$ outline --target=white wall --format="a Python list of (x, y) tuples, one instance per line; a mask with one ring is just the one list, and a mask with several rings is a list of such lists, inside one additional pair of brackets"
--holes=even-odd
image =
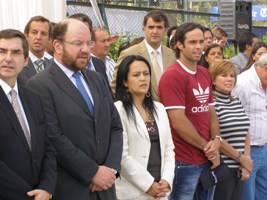
[(18, 29), (23, 32), (25, 26), (31, 17), (38, 15), (41, 15), (47, 18), (53, 22), (58, 22), (66, 18), (66, 0), (0, 0), (0, 30), (8, 28)]

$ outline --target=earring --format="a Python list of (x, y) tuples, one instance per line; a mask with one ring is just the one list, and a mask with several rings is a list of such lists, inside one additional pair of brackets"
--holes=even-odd
[(145, 96), (148, 98), (151, 96), (150, 92), (148, 91)]

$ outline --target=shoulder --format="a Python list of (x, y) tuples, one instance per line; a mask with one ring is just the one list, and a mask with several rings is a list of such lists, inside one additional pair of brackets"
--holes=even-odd
[(172, 49), (169, 48), (165, 46), (162, 46), (162, 50), (164, 54), (165, 53), (175, 55)]
[(135, 45), (128, 48), (121, 52), (124, 52), (126, 54), (131, 54), (136, 53), (136, 51), (140, 52), (138, 51), (145, 49), (143, 48), (147, 49), (146, 48), (144, 41), (143, 41), (140, 43)]
[(164, 105), (162, 103), (155, 101), (154, 100), (154, 104), (156, 108), (157, 112), (165, 112), (166, 111)]

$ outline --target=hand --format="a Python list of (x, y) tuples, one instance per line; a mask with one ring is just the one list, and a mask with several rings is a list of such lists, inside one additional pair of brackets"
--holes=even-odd
[(220, 142), (216, 137), (214, 140), (209, 141), (206, 145), (204, 149), (204, 152), (207, 158), (211, 157), (215, 155), (219, 154)]
[(103, 191), (103, 189), (93, 184), (90, 184), (89, 189), (91, 192), (96, 192)]
[(250, 173), (247, 169), (242, 167), (241, 169), (242, 173), (241, 179), (239, 180), (244, 181), (245, 181), (249, 179), (250, 175)]
[(212, 169), (213, 169), (220, 165), (220, 155), (219, 153), (220, 141), (217, 139), (213, 140), (212, 140), (208, 142), (204, 149), (205, 156), (209, 159), (208, 160), (212, 162), (211, 170)]
[(160, 199), (160, 197), (165, 197), (167, 192), (171, 191), (170, 190), (170, 186), (169, 183), (165, 180), (161, 180), (160, 179), (158, 188), (161, 192), (157, 194), (157, 199)]
[[(95, 176), (93, 177), (92, 182), (92, 186), (94, 190), (98, 188), (101, 188), (102, 190), (106, 190), (110, 188), (111, 188), (115, 181), (116, 177), (114, 173), (114, 170), (108, 167), (104, 166), (99, 166), (99, 168)], [(90, 187), (89, 189), (91, 189)]]
[(245, 168), (250, 172), (252, 171), (253, 165), (253, 161), (249, 156), (243, 155), (239, 158), (241, 159), (239, 160), (242, 167)]
[(27, 195), (31, 197), (34, 197), (34, 200), (49, 200), (50, 198), (50, 193), (47, 192), (47, 191), (39, 189), (37, 189), (27, 192)]
[(159, 183), (155, 182), (153, 182), (153, 183), (150, 187), (146, 193), (149, 194), (149, 195), (154, 197), (157, 198), (157, 193), (158, 195), (161, 191), (157, 188), (159, 188)]

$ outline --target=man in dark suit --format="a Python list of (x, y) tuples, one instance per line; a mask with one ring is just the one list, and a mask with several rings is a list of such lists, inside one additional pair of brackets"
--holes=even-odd
[(95, 44), (91, 39), (90, 31), (84, 23), (74, 19), (69, 19), (60, 22), (55, 26), (52, 32), (53, 45), (55, 50), (54, 55), (54, 62), (46, 69), (27, 81), (27, 86), (40, 94), (42, 98), (47, 116), (47, 120), (51, 131), (50, 136), (51, 141), (57, 151), (58, 171), (58, 180), (54, 197), (55, 200), (92, 200), (116, 200), (115, 193), (114, 182), (120, 168), (120, 163), (122, 155), (122, 125), (117, 111), (114, 105), (107, 83), (100, 74), (90, 70), (86, 70), (91, 48)]
[(19, 83), (24, 84), (25, 84), (27, 80), (41, 71), (48, 66), (52, 62), (44, 56), (45, 50), (49, 42), (51, 27), (49, 20), (42, 16), (33, 16), (26, 25), (24, 30), (24, 34), (25, 34), (29, 44), (29, 62), (20, 74), (18, 78)]
[(17, 77), (23, 68), (27, 64), (28, 58), (28, 45), (24, 34), (19, 31), (10, 29), (0, 31), (0, 122), (0, 200), (29, 200), (34, 198), (36, 200), (49, 200), (55, 189), (56, 183), (56, 163), (55, 152), (51, 144), (49, 144), (47, 134), (48, 129), (45, 123), (45, 114), (42, 106), (40, 97), (17, 83)]

